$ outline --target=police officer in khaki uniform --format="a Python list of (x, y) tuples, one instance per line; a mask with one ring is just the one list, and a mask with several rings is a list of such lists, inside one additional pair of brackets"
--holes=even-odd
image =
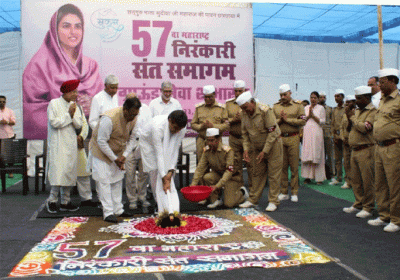
[[(249, 199), (238, 206), (244, 208), (251, 207), (257, 204), (261, 196), (265, 186), (267, 178), (269, 178), (269, 193), (268, 195), (269, 203), (265, 211), (275, 211), (280, 203), (278, 197), (280, 190), (280, 185), (282, 166), (282, 155), (283, 151), (282, 144), (281, 133), (272, 109), (265, 105), (257, 104), (249, 91), (247, 91), (239, 96), (236, 101), (243, 111), (241, 114), (242, 122), (242, 130), (244, 153), (244, 158), (247, 162), (252, 160), (253, 166), (253, 181)], [(252, 157), (250, 160), (249, 153), (249, 149), (253, 149)]]
[(324, 135), (324, 149), (326, 160), (325, 159), (326, 167), (325, 166), (326, 173), (326, 177), (329, 181), (333, 176), (334, 172), (333, 153), (333, 148), (331, 133), (332, 111), (333, 111), (332, 107), (326, 105), (326, 94), (323, 90), (321, 93), (320, 91), (319, 104), (321, 105), (325, 108), (326, 114), (326, 120), (324, 124), (322, 124), (323, 131)]
[(345, 183), (340, 187), (343, 189), (348, 189), (352, 187), (351, 180), (351, 168), (350, 164), (351, 150), (349, 143), (349, 135), (351, 127), (349, 125), (350, 123), (348, 118), (348, 114), (355, 110), (355, 104), (356, 100), (354, 95), (347, 95), (345, 99), (345, 114), (343, 114), (340, 131), (341, 138), (343, 142), (343, 162), (345, 174), (344, 179)]
[[(225, 106), (228, 114), (229, 130), (229, 145), (233, 150), (235, 154), (235, 164), (234, 162), (235, 169), (239, 171), (243, 183), (243, 141), (241, 129), (241, 120), (240, 113), (241, 115), (241, 110), (239, 106), (236, 102), (236, 98), (242, 94), (245, 90), (245, 81), (239, 80), (234, 82), (235, 98), (227, 100)], [(252, 176), (251, 167), (251, 162), (246, 163), (248, 178), (249, 190), (252, 185), (251, 174)]]
[(335, 166), (336, 174), (336, 178), (333, 178), (329, 185), (335, 185), (340, 184), (342, 180), (342, 171), (343, 149), (343, 142), (341, 138), (340, 132), (340, 128), (342, 119), (345, 112), (344, 103), (344, 90), (340, 89), (336, 89), (335, 101), (339, 105), (334, 108), (332, 113), (331, 134), (332, 139), (333, 137), (334, 146)]
[[(234, 151), (228, 146), (222, 145), (220, 131), (216, 128), (208, 128), (206, 131), (206, 142), (207, 146), (204, 147), (204, 151), (195, 172), (191, 185), (198, 185), (200, 181), (204, 181), (205, 185), (213, 187), (213, 191), (210, 196), (211, 203), (207, 207), (212, 209), (223, 204), (227, 207), (231, 208), (243, 202), (248, 198), (248, 194), (246, 190), (242, 185), (242, 179), (239, 172), (234, 165)], [(219, 200), (218, 197), (223, 189), (223, 193), (224, 201)], [(212, 171), (208, 172), (209, 168)]]
[(206, 128), (218, 128), (222, 134), (224, 131), (228, 130), (229, 124), (227, 120), (228, 118), (227, 112), (224, 106), (220, 104), (215, 101), (215, 87), (212, 85), (208, 85), (203, 87), (203, 91), (204, 97), (205, 102), (197, 105), (195, 111), (191, 124), (192, 129), (198, 132), (199, 134), (196, 141), (196, 148), (197, 160), (200, 161), (204, 146), (205, 146)]
[(400, 96), (397, 87), (399, 80), (399, 70), (391, 68), (378, 70), (379, 81), (382, 97), (377, 111), (373, 128), (373, 136), (377, 143), (375, 150), (375, 192), (376, 202), (378, 206), (379, 218), (367, 222), (374, 226), (386, 225), (383, 231), (390, 232), (395, 232), (400, 230)]
[(304, 107), (300, 101), (294, 101), (291, 96), (292, 95), (289, 84), (284, 84), (279, 87), (280, 101), (273, 106), (273, 111), (277, 120), (281, 133), (283, 148), (283, 163), (282, 168), (281, 189), (279, 197), (278, 195), (279, 200), (285, 200), (289, 199), (288, 190), (288, 170), (290, 165), (291, 175), (290, 183), (291, 187), (291, 200), (298, 203), (299, 175), (298, 169), (299, 163), (300, 137), (299, 133), (302, 126), (306, 125)]
[(356, 94), (355, 97), (358, 108), (355, 110), (347, 110), (346, 114), (351, 130), (349, 134), (348, 142), (352, 150), (351, 155), (351, 180), (355, 201), (351, 207), (342, 208), (345, 213), (354, 213), (359, 212), (355, 215), (360, 218), (366, 218), (372, 215), (371, 213), (374, 208), (374, 150), (375, 142), (373, 138), (372, 132), (376, 111), (374, 106), (371, 101), (372, 96), (371, 87), (367, 86), (361, 86), (354, 89)]

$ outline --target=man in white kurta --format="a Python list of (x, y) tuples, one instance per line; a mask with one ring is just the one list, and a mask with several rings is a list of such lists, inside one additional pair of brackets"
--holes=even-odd
[(182, 106), (178, 100), (172, 97), (173, 93), (173, 87), (172, 83), (168, 81), (164, 81), (161, 86), (161, 95), (150, 102), (149, 106), (153, 117), (160, 115), (168, 115), (172, 112), (176, 110), (182, 110)]
[(80, 107), (75, 103), (78, 93), (77, 88), (79, 84), (80, 80), (72, 80), (63, 83), (60, 90), (63, 94), (60, 98), (54, 99), (50, 101), (47, 112), (48, 120), (48, 150), (46, 172), (48, 181), (51, 186), (51, 192), (46, 204), (48, 212), (53, 213), (57, 212), (56, 204), (58, 200), (58, 196), (61, 188), (63, 188), (60, 210), (63, 211), (75, 211), (80, 208), (71, 205), (70, 196), (71, 187), (75, 186), (77, 178), (77, 157), (78, 153), (77, 146), (77, 134), (76, 129), (81, 129), (84, 116)]
[(111, 109), (118, 107), (118, 96), (117, 94), (119, 82), (118, 78), (114, 75), (108, 75), (105, 80), (105, 89), (95, 95), (92, 100), (91, 105), (89, 119), (89, 124), (92, 130), (95, 129), (99, 121), (101, 114), (102, 114)]
[(176, 110), (170, 114), (157, 116), (153, 118), (151, 124), (141, 136), (142, 143), (141, 147), (143, 166), (145, 172), (150, 172), (150, 178), (152, 190), (158, 207), (158, 213), (161, 214), (165, 212), (172, 213), (180, 211), (179, 198), (174, 182), (173, 177), (179, 154), (179, 148), (186, 132), (187, 116), (183, 110)]
[(96, 183), (99, 198), (102, 204), (104, 221), (114, 223), (118, 222), (116, 216), (129, 216), (129, 213), (124, 213), (122, 201), (122, 181), (124, 177), (124, 167), (126, 156), (133, 150), (135, 143), (135, 136), (132, 132), (136, 121), (135, 118), (138, 114), (141, 106), (140, 100), (135, 97), (125, 100), (123, 107), (118, 107), (108, 111), (103, 114), (98, 125), (94, 131), (90, 143), (90, 164), (92, 168), (92, 176)]

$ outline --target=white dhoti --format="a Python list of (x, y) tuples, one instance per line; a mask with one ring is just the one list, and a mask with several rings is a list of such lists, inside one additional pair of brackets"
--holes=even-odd
[(101, 160), (95, 157), (91, 156), (92, 177), (96, 182), (96, 189), (98, 192), (98, 196), (103, 208), (103, 217), (106, 218), (107, 216), (114, 215), (118, 216), (123, 213), (122, 194), (122, 181), (124, 177), (124, 171), (120, 170), (114, 162), (110, 165), (104, 161)]
[(162, 179), (160, 175), (157, 170), (152, 170), (154, 171), (150, 171), (150, 180), (153, 194), (154, 194), (156, 202), (158, 206), (158, 213), (168, 212), (169, 213), (180, 212), (180, 203), (178, 194), (174, 182), (174, 178), (172, 178), (171, 183), (170, 197), (171, 201), (171, 208), (169, 204), (168, 196), (163, 189)]

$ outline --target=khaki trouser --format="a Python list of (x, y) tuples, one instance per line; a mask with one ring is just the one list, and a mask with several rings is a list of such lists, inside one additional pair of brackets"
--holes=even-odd
[(361, 209), (370, 212), (374, 209), (375, 200), (374, 193), (374, 146), (358, 151), (352, 151), (351, 156), (351, 181), (355, 198), (355, 201), (353, 205), (354, 208)]
[(197, 162), (199, 162), (201, 158), (203, 151), (203, 150), (205, 146), (205, 139), (202, 138), (198, 136), (196, 140), (196, 148)]
[(337, 179), (339, 182), (342, 181), (342, 169), (343, 151), (343, 141), (339, 139), (337, 141), (339, 142), (335, 143), (334, 141), (334, 147), (335, 163), (336, 175)]
[[(241, 180), (239, 174), (232, 176), (231, 180), (227, 181), (223, 189), (223, 200), (225, 207), (231, 208), (240, 204), (245, 201), (243, 193), (240, 189), (242, 185)], [(209, 186), (213, 186), (217, 184), (221, 178), (221, 175), (213, 171), (205, 174), (203, 178), (205, 185)], [(213, 203), (219, 198), (219, 193), (211, 192), (210, 199), (211, 203)]]
[(350, 186), (352, 186), (352, 181), (350, 160), (352, 151), (351, 150), (350, 146), (343, 143), (343, 162), (345, 174), (344, 178), (346, 183)]
[[(149, 176), (148, 173), (143, 172), (143, 166), (142, 161), (140, 155), (140, 150), (136, 149), (136, 150), (128, 154), (125, 162), (126, 178), (126, 192), (129, 202), (132, 203), (136, 202), (139, 200), (143, 202), (146, 201), (147, 189), (146, 182)], [(138, 166), (138, 174), (136, 177), (136, 170)]]
[(393, 223), (400, 226), (400, 142), (398, 142), (389, 146), (383, 147), (376, 145), (375, 152), (375, 193), (376, 201), (380, 218), (384, 221)]
[[(235, 136), (230, 135), (229, 138), (229, 146), (231, 147), (235, 154), (235, 159), (234, 163), (235, 169), (239, 171), (239, 175), (241, 178), (242, 185), (244, 185), (243, 180), (243, 139), (234, 137)], [(248, 175), (248, 180), (249, 188), (251, 188), (252, 184), (252, 173), (251, 169), (252, 167), (251, 162), (246, 164)], [(251, 152), (252, 151), (249, 151), (249, 156)]]
[(282, 165), (281, 186), (281, 194), (288, 194), (288, 172), (289, 166), (291, 171), (291, 178), (290, 182), (291, 188), (291, 195), (298, 195), (299, 183), (299, 174), (298, 170), (299, 164), (299, 150), (300, 138), (298, 134), (294, 136), (286, 137), (282, 137), (283, 149), (283, 161)]
[(280, 204), (278, 197), (280, 190), (280, 184), (282, 168), (282, 141), (279, 137), (275, 142), (268, 154), (265, 155), (265, 159), (259, 163), (256, 162), (256, 158), (262, 150), (255, 149), (251, 158), (253, 165), (253, 169), (252, 188), (249, 189), (249, 201), (254, 204), (258, 204), (258, 202), (262, 195), (268, 176), (269, 184), (269, 189), (268, 198), (270, 202), (276, 205)]

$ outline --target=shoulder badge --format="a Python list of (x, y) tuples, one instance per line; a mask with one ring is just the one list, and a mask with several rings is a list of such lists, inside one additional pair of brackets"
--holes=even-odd
[(208, 145), (207, 145), (203, 148), (203, 152), (205, 152), (210, 149)]
[(222, 108), (225, 108), (225, 104), (217, 103), (215, 103), (216, 105)]
[(201, 106), (205, 104), (205, 102), (202, 102), (195, 105), (196, 108)]
[(302, 104), (302, 101), (300, 100), (294, 100), (294, 103), (299, 104), (303, 105)]
[(231, 149), (231, 147), (229, 146), (223, 145), (222, 148), (225, 152), (229, 152)]
[(233, 98), (228, 99), (227, 98), (226, 103), (228, 102), (232, 102), (230, 101), (234, 102), (235, 101), (235, 97)]

